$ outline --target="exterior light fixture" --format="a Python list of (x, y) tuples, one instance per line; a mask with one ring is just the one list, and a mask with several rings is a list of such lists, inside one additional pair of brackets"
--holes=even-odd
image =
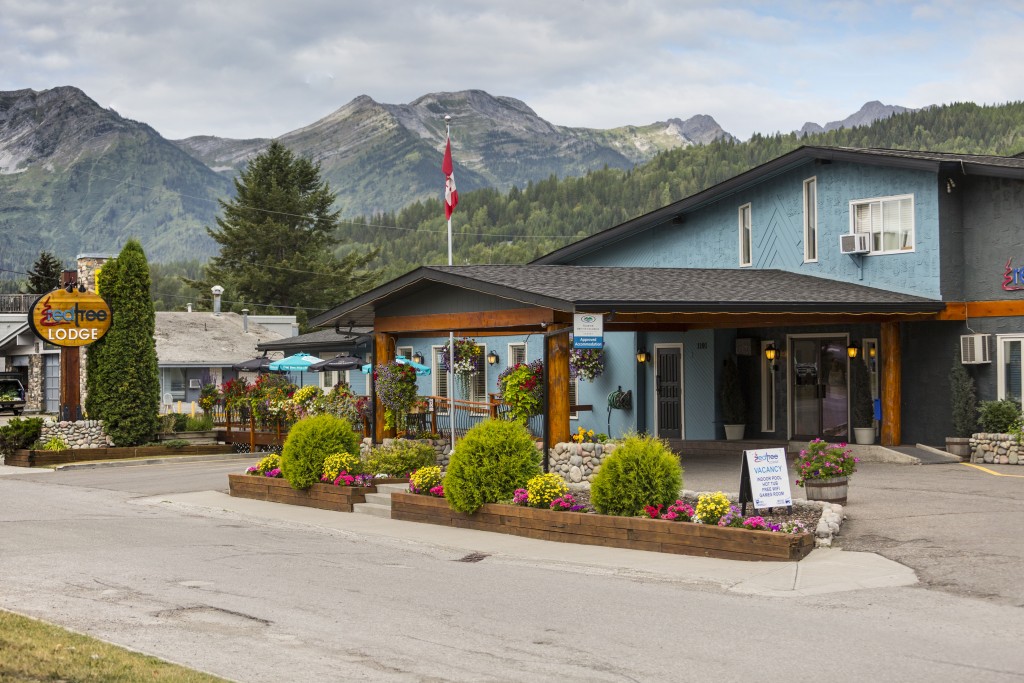
[(636, 353), (636, 359), (638, 364), (643, 364), (647, 362), (647, 353), (645, 349), (639, 348)]
[(877, 354), (877, 348), (873, 346), (868, 349), (868, 354), (870, 358), (875, 358)]
[(489, 364), (493, 366), (499, 362), (499, 357), (497, 353), (492, 349), (487, 356), (487, 360)]
[(423, 365), (424, 359), (422, 354), (416, 351), (412, 356), (412, 362)]
[(778, 352), (773, 342), (765, 347), (764, 351), (766, 360), (772, 362), (773, 364), (777, 357)]
[(859, 346), (855, 342), (851, 342), (847, 348), (848, 358), (854, 359), (858, 357), (860, 350)]

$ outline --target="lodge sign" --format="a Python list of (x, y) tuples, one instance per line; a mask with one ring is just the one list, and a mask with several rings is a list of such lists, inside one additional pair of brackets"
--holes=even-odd
[(112, 321), (112, 312), (106, 301), (95, 293), (73, 289), (69, 292), (64, 289), (57, 289), (40, 296), (33, 305), (29, 314), (29, 324), (35, 334), (44, 341), (61, 347), (75, 347), (88, 345), (103, 337), (109, 329)]

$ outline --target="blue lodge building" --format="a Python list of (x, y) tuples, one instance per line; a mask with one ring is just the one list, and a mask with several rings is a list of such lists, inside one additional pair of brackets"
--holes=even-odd
[[(975, 379), (980, 399), (1022, 398), (1021, 356), (1024, 330), (1024, 158), (889, 150), (805, 146), (689, 197), (569, 245), (525, 265), (426, 266), (339, 305), (311, 321), (313, 325), (373, 328), (375, 362), (420, 355), (434, 372), (420, 379), (420, 394), (450, 397), (438, 355), (450, 332), (476, 340), (482, 357), (492, 357), (460, 398), (482, 401), (497, 390), (497, 374), (510, 364), (544, 358), (547, 395), (543, 428), (547, 442), (566, 441), (577, 426), (614, 436), (636, 429), (674, 441), (724, 438), (719, 392), (726, 360), (735, 359), (746, 404), (745, 438), (781, 440), (850, 440), (850, 363), (866, 363), (875, 405), (875, 428), (882, 445), (941, 444), (950, 431), (949, 371), (954, 363), (965, 363)], [(591, 383), (576, 379), (569, 372), (570, 333), (576, 313), (600, 314), (603, 318), (605, 371)], [(619, 389), (633, 393), (631, 410), (607, 410), (608, 395)]]

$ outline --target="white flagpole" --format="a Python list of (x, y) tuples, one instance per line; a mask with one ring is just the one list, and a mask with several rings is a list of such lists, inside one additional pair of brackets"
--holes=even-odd
[[(447, 380), (447, 390), (449, 401), (449, 417), (451, 433), (451, 446), (454, 451), (456, 441), (455, 422), (454, 389), (454, 365), (455, 359), (454, 336), (454, 331), (450, 329), (449, 338), (449, 370)], [(453, 266), (453, 254), (452, 223), (450, 215), (447, 220), (448, 258), (448, 265)], [(445, 114), (446, 130), (446, 144), (450, 144), (450, 123), (451, 117)]]

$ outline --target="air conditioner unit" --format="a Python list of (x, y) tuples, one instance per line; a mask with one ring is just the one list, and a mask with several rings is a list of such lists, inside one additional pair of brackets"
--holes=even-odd
[(961, 346), (961, 356), (963, 364), (982, 364), (991, 363), (991, 359), (989, 349), (989, 334), (974, 334), (960, 336)]
[(201, 389), (201, 381), (198, 379), (189, 379), (189, 389)]
[(865, 233), (852, 233), (840, 235), (840, 249), (842, 254), (857, 254), (868, 253), (870, 250), (870, 235)]

